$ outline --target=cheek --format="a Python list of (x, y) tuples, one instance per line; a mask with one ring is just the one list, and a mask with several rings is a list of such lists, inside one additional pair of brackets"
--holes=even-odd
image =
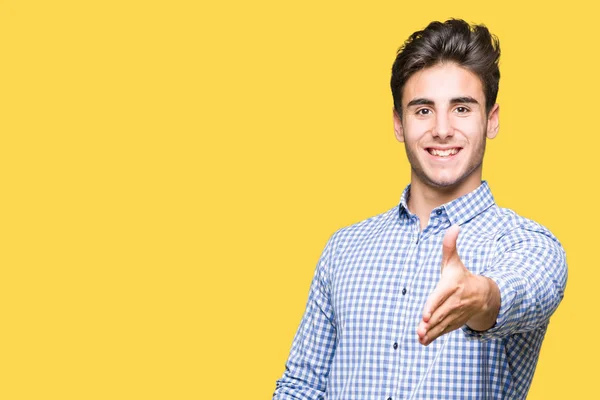
[(461, 118), (457, 117), (454, 121), (454, 126), (466, 132), (479, 132), (483, 129), (484, 122), (473, 116), (465, 118)]
[(405, 139), (409, 142), (414, 144), (419, 142), (425, 137), (427, 133), (431, 131), (433, 122), (429, 120), (415, 120), (414, 119), (406, 121), (405, 126), (404, 133)]
[(454, 127), (462, 132), (466, 135), (470, 142), (477, 142), (481, 141), (486, 134), (486, 127), (485, 123), (477, 119), (470, 119), (466, 118), (455, 122)]

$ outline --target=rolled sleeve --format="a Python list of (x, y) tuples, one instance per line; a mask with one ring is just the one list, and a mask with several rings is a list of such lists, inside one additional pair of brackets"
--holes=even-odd
[(558, 241), (548, 230), (533, 222), (530, 226), (521, 226), (510, 231), (498, 239), (496, 252), (491, 266), (480, 274), (495, 281), (500, 291), (501, 305), (495, 324), (486, 331), (476, 331), (464, 325), (462, 329), (467, 339), (485, 341), (493, 339), (500, 339), (516, 333), (526, 332), (545, 326), (563, 298), (567, 279), (567, 267), (564, 249)]

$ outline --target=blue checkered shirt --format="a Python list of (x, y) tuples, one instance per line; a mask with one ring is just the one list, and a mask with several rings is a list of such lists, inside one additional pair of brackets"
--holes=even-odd
[[(560, 243), (546, 228), (511, 211), (497, 206), (485, 180), (477, 189), (433, 210), (427, 227), (421, 232), (419, 219), (406, 208), (410, 185), (403, 192), (400, 204), (386, 212), (339, 230), (331, 236), (318, 262), (310, 290), (306, 310), (294, 339), (284, 374), (277, 382), (273, 399), (385, 400), (416, 399), (521, 399), (526, 397), (550, 317), (562, 300), (567, 278), (565, 253)], [(461, 226), (457, 244), (459, 256), (469, 271), (494, 279), (500, 289), (501, 305), (496, 324), (486, 332), (476, 332), (465, 326), (440, 337), (428, 346), (419, 345), (416, 331), (426, 299), (434, 289), (440, 277), (443, 235), (453, 223)]]

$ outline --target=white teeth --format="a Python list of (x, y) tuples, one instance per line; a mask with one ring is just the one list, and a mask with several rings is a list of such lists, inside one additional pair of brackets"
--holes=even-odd
[(457, 148), (454, 148), (445, 150), (428, 149), (430, 153), (431, 154), (436, 156), (445, 157), (452, 155), (454, 155), (458, 153), (458, 149)]

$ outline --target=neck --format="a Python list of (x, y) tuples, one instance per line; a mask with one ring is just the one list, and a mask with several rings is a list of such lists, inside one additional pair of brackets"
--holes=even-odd
[(444, 187), (437, 187), (426, 184), (413, 174), (411, 180), (410, 195), (407, 204), (409, 210), (419, 218), (421, 231), (425, 229), (429, 222), (429, 217), (433, 209), (469, 193), (481, 185), (481, 174), (474, 174), (475, 176), (470, 177), (466, 180), (455, 185)]

